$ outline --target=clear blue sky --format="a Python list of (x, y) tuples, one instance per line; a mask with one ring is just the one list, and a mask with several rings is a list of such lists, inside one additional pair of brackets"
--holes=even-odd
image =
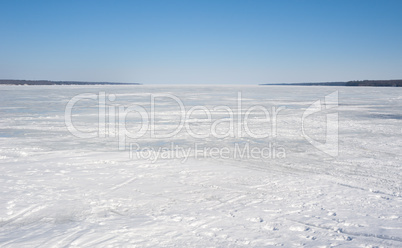
[(0, 0), (0, 79), (36, 79), (92, 81), (137, 82), (147, 84), (177, 83), (200, 84), (243, 84), (332, 81), (374, 79), (402, 79), (402, 0), (357, 0), (277, 1), (263, 0), (225, 1), (221, 0), (207, 1), (156, 1), (150, 0), (134, 1), (64, 1), (60, 0), (42, 1)]

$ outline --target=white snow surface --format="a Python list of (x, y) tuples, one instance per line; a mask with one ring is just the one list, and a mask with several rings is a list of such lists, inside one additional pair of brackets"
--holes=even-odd
[[(32, 86), (0, 86), (0, 247), (268, 247), (273, 246), (296, 247), (402, 247), (402, 172), (402, 88), (285, 86)], [(112, 101), (107, 98), (107, 106), (140, 106), (149, 111), (151, 94), (171, 94), (180, 99), (187, 110), (194, 106), (203, 106), (212, 111), (212, 121), (228, 117), (227, 112), (213, 108), (226, 105), (238, 113), (237, 97), (241, 91), (243, 117), (249, 107), (259, 105), (271, 110), (272, 106), (284, 108), (277, 115), (275, 135), (272, 135), (272, 126), (259, 122), (261, 111), (250, 114), (250, 128), (254, 133), (270, 131), (271, 135), (265, 139), (242, 136), (218, 138), (208, 134), (211, 125), (198, 120), (207, 118), (200, 112), (194, 112), (191, 120), (186, 120), (197, 133), (207, 134), (206, 138), (194, 138), (184, 130), (169, 138), (156, 138), (147, 133), (142, 137), (127, 139), (125, 150), (118, 150), (118, 139), (112, 135), (92, 138), (79, 138), (68, 132), (65, 121), (65, 108), (69, 100), (82, 93), (98, 94), (103, 91), (107, 97), (113, 94)], [(301, 117), (307, 107), (335, 91), (339, 92), (339, 106), (334, 110), (339, 116), (339, 156), (332, 157), (317, 149), (302, 136)], [(285, 149), (286, 157), (225, 157), (197, 156), (193, 153), (188, 157), (179, 156), (159, 158), (152, 160), (137, 156), (130, 157), (129, 143), (135, 143), (141, 148), (172, 150), (172, 144), (185, 148), (209, 147), (234, 149), (235, 144), (264, 149), (268, 144)], [(98, 100), (85, 99), (74, 106), (72, 119), (77, 129), (90, 133), (98, 131)], [(155, 131), (162, 133), (175, 130), (180, 115), (178, 105), (171, 99), (155, 99)], [(325, 115), (318, 114), (306, 122), (306, 132), (317, 141), (325, 135)], [(139, 119), (134, 114), (125, 121), (128, 129), (138, 127)], [(216, 128), (225, 131), (226, 122)]]

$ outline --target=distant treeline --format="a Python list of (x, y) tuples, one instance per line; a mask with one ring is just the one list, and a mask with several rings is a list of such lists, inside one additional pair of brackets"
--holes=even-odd
[(90, 82), (70, 81), (59, 81), (39, 80), (14, 80), (0, 79), (0, 85), (141, 85), (137, 83), (124, 83), (104, 82)]
[(346, 86), (366, 86), (385, 87), (402, 87), (402, 80), (365, 80), (361, 81), (350, 81), (346, 83)]
[(338, 82), (328, 82), (308, 83), (298, 83), (278, 84), (260, 84), (263, 85), (289, 85), (310, 86), (362, 86), (383, 87), (402, 87), (402, 80), (361, 80), (363, 81), (358, 81)]

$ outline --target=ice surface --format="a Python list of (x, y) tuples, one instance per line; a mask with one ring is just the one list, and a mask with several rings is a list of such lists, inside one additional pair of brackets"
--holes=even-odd
[[(0, 86), (0, 198), (0, 247), (52, 247), (125, 246), (230, 247), (301, 246), (402, 247), (402, 172), (402, 88), (252, 86), (223, 87), (204, 86)], [(151, 111), (151, 97), (156, 94), (171, 94), (181, 100), (187, 113), (193, 106), (203, 106), (211, 112), (211, 121), (230, 119), (227, 110), (216, 106), (225, 106), (234, 111), (234, 137), (216, 137), (210, 134), (211, 122), (205, 121), (207, 115), (201, 110), (195, 111), (186, 121), (194, 133), (206, 136), (202, 138), (193, 137), (184, 129), (171, 137), (161, 138), (151, 137), (149, 132), (138, 138), (127, 138), (119, 151), (119, 129), (110, 114), (119, 107), (140, 106), (147, 112)], [(311, 145), (302, 134), (302, 114), (311, 104), (338, 90), (339, 102), (337, 108), (331, 111), (339, 115), (339, 156), (331, 156)], [(88, 138), (75, 137), (65, 126), (65, 107), (73, 97), (84, 93), (106, 94), (106, 131), (98, 124), (99, 101), (92, 99), (79, 100), (72, 110), (72, 120), (77, 130), (90, 133), (99, 131), (100, 137)], [(178, 103), (168, 98), (156, 98), (154, 107), (156, 135), (170, 134), (180, 123), (180, 109)], [(272, 107), (279, 108), (274, 128), (272, 118), (267, 122), (262, 121), (263, 112), (256, 110), (249, 113), (249, 127), (252, 132), (270, 134), (265, 138), (251, 137), (243, 133), (238, 135), (238, 112), (243, 119), (247, 110), (256, 105), (261, 106), (272, 112)], [(327, 111), (305, 119), (305, 133), (314, 140), (325, 141)], [(283, 150), (286, 156), (257, 157), (233, 157), (235, 145), (259, 149), (266, 148), (274, 154)], [(228, 149), (229, 157), (205, 156), (194, 152), (195, 145), (202, 148)], [(125, 128), (133, 133), (140, 128), (142, 120), (134, 111), (125, 120)], [(173, 157), (145, 157), (145, 147), (150, 151), (160, 149)], [(229, 122), (222, 122), (214, 130), (223, 135), (229, 128)], [(237, 105), (240, 91), (242, 106)], [(187, 157), (184, 149), (191, 149)]]

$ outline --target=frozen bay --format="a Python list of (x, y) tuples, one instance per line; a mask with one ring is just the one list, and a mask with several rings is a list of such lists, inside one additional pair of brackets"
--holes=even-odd
[[(191, 247), (284, 246), (288, 247), (303, 246), (400, 247), (402, 243), (402, 155), (402, 88), (298, 86), (112, 86), (0, 86), (0, 114), (0, 208), (0, 246), (5, 247), (67, 246), (76, 247), (99, 246), (164, 246)], [(337, 104), (324, 104), (330, 95)], [(329, 129), (334, 131), (329, 137)]]

